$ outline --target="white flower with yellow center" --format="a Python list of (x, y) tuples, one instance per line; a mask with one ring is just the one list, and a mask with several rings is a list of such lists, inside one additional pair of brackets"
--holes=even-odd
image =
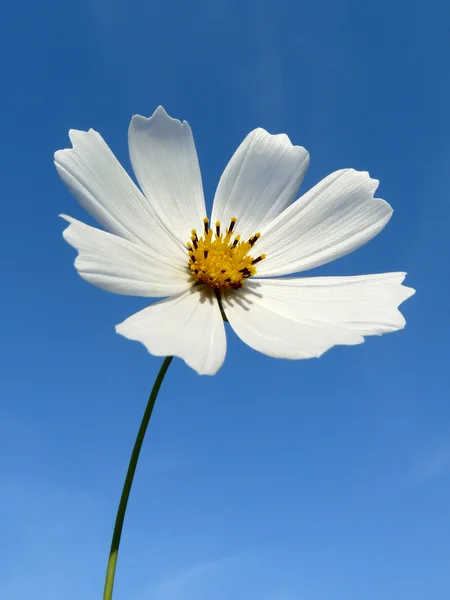
[(150, 119), (134, 116), (129, 127), (129, 149), (132, 166), (142, 192), (137, 188), (97, 131), (70, 131), (72, 147), (55, 153), (56, 169), (77, 200), (107, 231), (100, 230), (64, 215), (70, 225), (64, 232), (65, 240), (79, 251), (74, 265), (83, 279), (113, 293), (166, 298), (136, 313), (115, 328), (119, 334), (144, 344), (150, 353), (160, 356), (174, 355), (181, 358), (200, 374), (213, 374), (221, 367), (227, 351), (223, 312), (237, 335), (252, 348), (273, 357), (292, 359), (317, 357), (333, 346), (361, 344), (367, 335), (378, 335), (403, 328), (406, 322), (397, 307), (415, 291), (401, 285), (406, 273), (393, 273), (347, 277), (272, 278), (313, 269), (351, 252), (378, 234), (390, 219), (393, 210), (385, 201), (373, 197), (378, 183), (366, 173), (347, 168), (331, 174), (298, 199), (294, 198), (308, 168), (309, 156), (304, 148), (292, 145), (287, 135), (271, 135), (262, 129), (253, 130), (239, 146), (220, 179), (214, 199), (211, 220), (207, 219), (200, 170), (190, 125), (171, 118), (160, 106)]

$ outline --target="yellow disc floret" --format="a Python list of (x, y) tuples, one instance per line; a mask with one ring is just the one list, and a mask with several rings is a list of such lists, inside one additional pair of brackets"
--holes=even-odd
[(246, 241), (241, 241), (241, 235), (232, 235), (236, 224), (236, 218), (233, 217), (227, 230), (222, 234), (219, 220), (215, 222), (214, 230), (210, 228), (208, 218), (204, 218), (204, 233), (200, 238), (194, 228), (191, 232), (191, 239), (187, 246), (189, 258), (189, 268), (197, 281), (217, 290), (229, 288), (236, 289), (241, 287), (246, 279), (256, 273), (255, 265), (266, 257), (263, 253), (255, 259), (248, 254), (260, 237), (260, 232), (256, 233)]

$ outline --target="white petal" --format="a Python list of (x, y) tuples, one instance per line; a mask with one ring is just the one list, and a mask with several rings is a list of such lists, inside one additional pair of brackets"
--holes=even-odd
[(388, 273), (383, 274), (349, 277), (327, 277), (247, 281), (243, 289), (223, 295), (222, 301), (224, 309), (231, 326), (242, 340), (256, 350), (273, 357), (292, 359), (318, 357), (334, 345), (350, 345), (362, 343), (367, 335), (377, 335), (402, 329), (406, 322), (396, 307), (414, 293), (412, 289), (401, 285), (406, 273)]
[(246, 238), (260, 231), (262, 227), (276, 217), (293, 201), (306, 172), (309, 162), (308, 152), (302, 147), (292, 145), (286, 134), (272, 135), (260, 128), (251, 132), (244, 140), (231, 159), (222, 175), (216, 192), (212, 214), (212, 224), (218, 219), (223, 226), (228, 226), (232, 217), (237, 217), (236, 232)]
[(138, 115), (133, 117), (129, 130), (129, 148), (131, 162), (137, 179), (145, 195), (155, 208), (164, 221), (183, 243), (190, 239), (192, 227), (201, 230), (206, 212), (204, 201), (201, 176), (196, 150), (191, 130), (187, 122), (181, 122), (168, 116), (163, 108), (159, 107), (149, 119)]
[(192, 285), (192, 279), (184, 262), (177, 261), (171, 263), (155, 255), (150, 249), (101, 230), (89, 226), (73, 218), (62, 215), (71, 225), (62, 233), (67, 242), (80, 252), (75, 261), (75, 266), (83, 279), (101, 288), (114, 293), (150, 297), (159, 297), (171, 295), (189, 289)]
[(303, 271), (329, 262), (351, 252), (367, 242), (382, 230), (392, 215), (392, 208), (383, 200), (372, 197), (378, 186), (378, 181), (371, 179), (367, 172), (359, 172), (352, 169), (345, 169), (331, 174), (305, 194), (267, 226), (255, 246), (256, 254), (266, 253), (267, 258), (258, 265), (258, 276), (281, 275)]
[(202, 286), (196, 286), (186, 292), (159, 302), (133, 315), (115, 328), (117, 332), (127, 338), (143, 343), (149, 352), (158, 356), (168, 356), (172, 355), (182, 358), (186, 363), (200, 374), (214, 375), (223, 363), (226, 352), (226, 341), (224, 324), (217, 301), (212, 293)]
[(55, 165), (60, 176), (81, 205), (102, 225), (109, 231), (114, 234), (134, 242), (140, 242), (167, 256), (182, 256), (185, 252), (180, 242), (170, 235), (148, 201), (142, 194), (115, 157), (99, 133), (91, 129), (87, 132), (72, 130), (68, 133), (74, 148), (56, 151), (55, 156)]

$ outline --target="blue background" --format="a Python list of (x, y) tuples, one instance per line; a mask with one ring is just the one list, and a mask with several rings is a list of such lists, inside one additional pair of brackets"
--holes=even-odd
[(417, 294), (402, 307), (409, 325), (403, 332), (368, 340), (363, 346), (335, 348), (319, 360), (282, 362), (256, 354), (228, 331), (228, 358), (217, 376), (200, 378), (177, 359), (172, 365), (157, 404), (130, 501), (117, 575), (116, 600), (447, 600), (450, 596), (450, 511), (449, 303), (450, 81), (448, 64), (450, 8), (446, 2), (333, 1), (303, 2), (246, 0), (242, 2), (111, 0), (39, 3), (26, 0), (3, 6), (0, 42), (2, 67), (1, 118), (1, 305), (0, 520), (0, 596), (6, 600), (93, 600), (100, 599), (112, 525), (126, 465), (147, 396), (161, 362), (141, 346), (115, 335), (114, 325), (147, 304), (145, 299), (112, 296), (80, 280), (73, 267), (74, 251), (62, 241), (62, 212), (90, 222), (57, 177), (52, 161), (53, 151), (68, 146), (68, 128), (99, 130), (128, 169), (126, 130), (132, 113), (149, 116), (158, 104), (193, 126), (209, 207), (219, 175), (239, 142), (255, 126), (285, 133), (312, 153), (304, 190), (335, 169), (350, 167), (366, 170), (381, 181), (379, 192), (396, 210), (386, 229), (366, 247), (316, 272), (345, 275), (405, 270)]

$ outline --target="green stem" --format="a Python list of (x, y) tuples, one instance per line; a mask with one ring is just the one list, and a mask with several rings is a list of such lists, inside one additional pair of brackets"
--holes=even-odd
[(131, 456), (122, 492), (118, 508), (112, 539), (106, 574), (103, 600), (111, 600), (113, 591), (115, 572), (120, 542), (125, 515), (128, 501), (139, 456), (143, 442), (157, 396), (163, 380), (173, 357), (170, 356), (165, 358), (153, 386), (142, 420), (137, 436)]
[(216, 298), (217, 299), (221, 314), (222, 317), (224, 322), (229, 322), (224, 310), (223, 307), (221, 299), (220, 292), (217, 290), (215, 290), (215, 294)]

